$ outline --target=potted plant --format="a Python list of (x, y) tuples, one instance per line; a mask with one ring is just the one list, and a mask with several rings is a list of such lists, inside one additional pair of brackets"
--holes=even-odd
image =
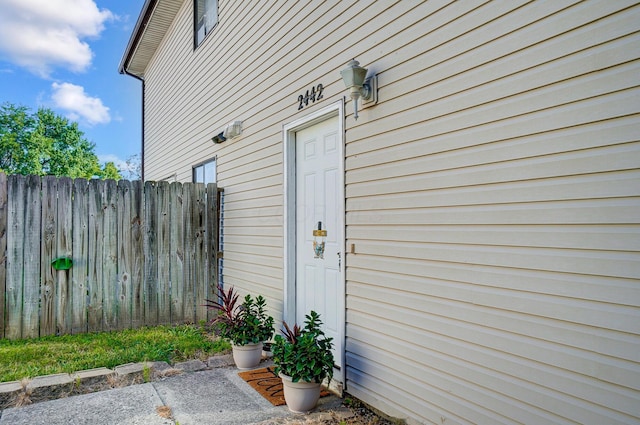
[(231, 342), (234, 361), (239, 369), (251, 369), (258, 365), (261, 359), (263, 341), (268, 341), (274, 334), (274, 319), (266, 313), (266, 300), (259, 294), (255, 299), (247, 293), (242, 303), (238, 304), (239, 296), (232, 286), (226, 291), (219, 285), (220, 302), (206, 299), (206, 308), (218, 310), (218, 314), (211, 322), (220, 335)]
[(283, 336), (277, 334), (272, 345), (273, 359), (275, 365), (274, 373), (282, 379), (285, 400), (290, 410), (297, 413), (308, 412), (316, 406), (320, 395), (321, 384), (326, 377), (330, 381), (333, 375), (334, 360), (332, 352), (332, 338), (327, 338), (321, 328), (322, 323), (318, 313), (311, 311), (305, 318), (305, 325), (302, 329), (296, 324), (292, 329), (283, 321)]

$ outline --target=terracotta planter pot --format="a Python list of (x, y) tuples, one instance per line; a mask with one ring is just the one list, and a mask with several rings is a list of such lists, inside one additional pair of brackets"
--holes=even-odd
[(284, 397), (289, 410), (295, 413), (305, 413), (310, 411), (316, 406), (320, 396), (321, 384), (313, 382), (305, 382), (301, 381), (297, 382), (293, 382), (290, 376), (288, 376), (281, 373), (278, 375), (282, 378)]
[(260, 362), (262, 353), (262, 342), (257, 344), (248, 344), (240, 346), (232, 345), (233, 358), (235, 363), (238, 368), (242, 370), (255, 368)]

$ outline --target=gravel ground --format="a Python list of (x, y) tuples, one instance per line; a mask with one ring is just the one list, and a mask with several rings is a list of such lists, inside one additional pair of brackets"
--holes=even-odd
[(346, 398), (344, 400), (349, 402), (343, 405), (338, 408), (330, 410), (292, 417), (269, 420), (253, 425), (396, 425), (404, 422), (395, 421), (393, 422), (383, 418), (369, 409), (363, 404), (357, 400)]

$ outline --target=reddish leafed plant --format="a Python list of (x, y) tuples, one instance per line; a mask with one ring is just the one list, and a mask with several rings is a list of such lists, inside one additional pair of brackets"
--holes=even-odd
[(239, 297), (232, 286), (226, 292), (222, 286), (218, 285), (220, 301), (206, 300), (205, 307), (219, 311), (216, 317), (210, 322), (222, 337), (230, 340), (235, 345), (255, 344), (269, 340), (273, 335), (274, 318), (267, 314), (266, 301), (260, 294), (255, 299), (248, 293), (240, 304)]
[(211, 324), (225, 323), (227, 325), (232, 325), (237, 314), (239, 296), (232, 285), (226, 292), (222, 286), (218, 284), (217, 288), (219, 293), (220, 302), (213, 300), (206, 299), (204, 305), (209, 309), (218, 310), (218, 313), (214, 319), (212, 319)]
[(286, 340), (292, 344), (295, 344), (297, 340), (301, 333), (301, 329), (299, 325), (295, 323), (293, 329), (290, 328), (286, 322), (283, 322), (283, 327), (281, 330), (281, 332)]

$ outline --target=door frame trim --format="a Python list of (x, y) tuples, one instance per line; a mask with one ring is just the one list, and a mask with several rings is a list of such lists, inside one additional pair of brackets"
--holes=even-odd
[(296, 293), (296, 177), (296, 132), (330, 118), (338, 117), (339, 154), (338, 174), (340, 178), (340, 191), (337, 195), (338, 201), (338, 214), (341, 222), (339, 240), (341, 240), (340, 253), (342, 258), (340, 291), (338, 297), (340, 316), (341, 357), (340, 362), (342, 366), (341, 370), (334, 370), (334, 379), (344, 384), (345, 362), (346, 313), (345, 308), (346, 287), (345, 246), (346, 241), (345, 190), (345, 125), (344, 98), (338, 101), (287, 124), (283, 125), (284, 182), (284, 253), (283, 320), (291, 323), (295, 323)]

